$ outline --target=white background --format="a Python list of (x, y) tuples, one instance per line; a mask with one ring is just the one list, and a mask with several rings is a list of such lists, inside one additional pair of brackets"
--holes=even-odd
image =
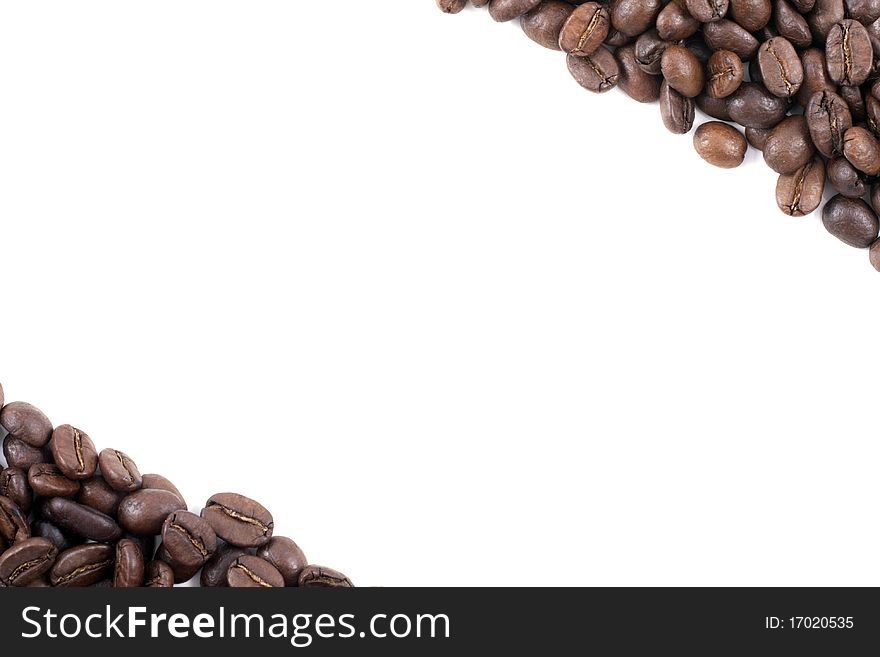
[(595, 97), (571, 81), (562, 56), (528, 41), (516, 24), (496, 25), (483, 10), (446, 17), (428, 0), (383, 3), (197, 0), (0, 2), (0, 210), (3, 283), (0, 322), (0, 372), (9, 399), (33, 401), (58, 424), (69, 422), (176, 482), (195, 508), (214, 492), (234, 489), (263, 501), (275, 514), (277, 533), (295, 537), (313, 561), (341, 569), (360, 585), (546, 584), (629, 585), (878, 585), (877, 381), (873, 340), (880, 324), (877, 276), (862, 253), (830, 238), (817, 218), (785, 218), (774, 205), (775, 177), (754, 154), (736, 171), (713, 170), (694, 154), (690, 139), (665, 132), (656, 106), (640, 106), (617, 92)]

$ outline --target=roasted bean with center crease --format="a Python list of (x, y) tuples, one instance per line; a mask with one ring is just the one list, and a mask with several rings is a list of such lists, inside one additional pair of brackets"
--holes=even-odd
[(743, 81), (744, 73), (741, 60), (735, 53), (725, 50), (720, 50), (713, 53), (708, 62), (707, 67), (708, 78), (706, 86), (706, 94), (713, 98), (726, 98), (735, 92)]
[(27, 519), (17, 505), (10, 499), (0, 495), (0, 540), (8, 546), (21, 541), (25, 539), (30, 538), (31, 534)]
[(798, 217), (807, 215), (816, 210), (821, 202), (825, 186), (825, 166), (821, 157), (816, 157), (792, 174), (780, 176), (777, 182), (776, 193), (776, 198), (778, 206), (786, 215)]
[(857, 169), (870, 176), (880, 175), (880, 143), (870, 131), (859, 126), (848, 129), (844, 136), (843, 154), (850, 163)]
[(619, 67), (612, 53), (603, 47), (599, 47), (595, 52), (586, 56), (567, 55), (567, 59), (569, 72), (578, 83), (587, 90), (597, 93), (604, 93), (617, 86), (619, 75)]
[(348, 588), (353, 587), (352, 582), (346, 576), (339, 572), (329, 568), (315, 565), (309, 565), (301, 571), (298, 582), (298, 587), (309, 588)]
[(102, 476), (110, 487), (120, 492), (131, 492), (140, 488), (142, 484), (142, 478), (136, 465), (132, 459), (124, 453), (114, 449), (103, 449), (99, 455), (99, 462)]
[(608, 35), (610, 24), (610, 15), (606, 7), (596, 2), (587, 2), (574, 10), (562, 28), (559, 38), (559, 45), (562, 50), (573, 55), (580, 56), (589, 55), (599, 48)]
[(805, 111), (805, 115), (812, 140), (821, 154), (828, 158), (843, 155), (845, 133), (853, 126), (851, 113), (846, 101), (835, 93), (828, 91), (820, 91), (812, 96)]
[(686, 6), (691, 15), (699, 21), (705, 23), (720, 20), (725, 16), (729, 8), (729, 4), (728, 0), (686, 0)]
[(19, 468), (11, 467), (3, 469), (0, 473), (0, 496), (5, 496), (14, 502), (24, 514), (30, 513), (33, 497), (33, 493), (27, 480), (27, 472)]
[(80, 491), (80, 482), (66, 478), (55, 464), (42, 463), (33, 465), (28, 472), (28, 481), (35, 494), (42, 497), (73, 497)]
[(63, 425), (56, 428), (52, 434), (51, 449), (53, 458), (58, 467), (67, 478), (78, 480), (88, 479), (94, 475), (98, 464), (98, 454), (94, 444), (88, 435), (71, 425)]
[(115, 551), (112, 545), (93, 543), (74, 547), (59, 554), (51, 570), (50, 579), (52, 586), (59, 587), (79, 587), (90, 586), (103, 580), (111, 574), (113, 570)]
[(144, 582), (145, 565), (143, 552), (136, 541), (129, 539), (123, 539), (118, 542), (116, 546), (113, 580), (113, 586), (117, 588), (129, 588), (142, 586)]
[(828, 72), (831, 79), (839, 84), (849, 86), (858, 86), (866, 81), (871, 72), (873, 61), (873, 47), (865, 27), (855, 20), (846, 19), (841, 21), (833, 26), (828, 34), (826, 45), (826, 59)]
[(178, 511), (169, 515), (164, 521), (162, 529), (162, 540), (166, 550), (170, 556), (176, 563), (189, 564), (204, 564), (215, 551), (217, 538), (215, 532), (207, 521), (195, 514), (185, 511)]
[(169, 588), (174, 586), (174, 576), (172, 568), (166, 563), (158, 560), (152, 560), (146, 569), (144, 586), (155, 588)]
[(296, 586), (301, 572), (308, 564), (305, 554), (293, 540), (287, 537), (274, 536), (270, 541), (257, 550), (257, 556), (263, 558), (277, 568), (282, 575), (286, 586)]
[(274, 523), (272, 516), (260, 503), (241, 495), (230, 493), (220, 493), (209, 498), (201, 515), (211, 526), (217, 535), (228, 543), (241, 547), (257, 547), (269, 541), (272, 536)]
[(785, 37), (776, 37), (768, 40), (761, 45), (758, 54), (758, 64), (760, 68), (762, 82), (773, 95), (785, 98), (790, 98), (796, 95), (802, 85), (804, 77), (804, 72), (800, 58), (793, 45)]
[(58, 554), (58, 549), (52, 542), (44, 538), (29, 538), (14, 545), (0, 556), (0, 585), (16, 587), (25, 586), (50, 570)]
[(693, 99), (683, 96), (673, 89), (664, 81), (661, 85), (659, 98), (662, 120), (667, 129), (674, 134), (686, 134), (693, 126), (695, 115), (695, 105)]
[(285, 584), (283, 576), (274, 566), (267, 561), (256, 556), (246, 555), (238, 558), (232, 562), (227, 573), (227, 582), (230, 587), (245, 587), (282, 588)]

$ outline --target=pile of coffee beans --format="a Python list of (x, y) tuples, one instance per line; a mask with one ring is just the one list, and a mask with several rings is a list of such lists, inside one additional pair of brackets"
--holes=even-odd
[(70, 425), (53, 426), (45, 413), (25, 402), (4, 403), (3, 389), (0, 385), (0, 434), (7, 465), (0, 473), (0, 587), (71, 587), (94, 586), (127, 587), (169, 587), (192, 579), (200, 572), (201, 586), (260, 587), (352, 587), (351, 581), (336, 570), (309, 564), (302, 550), (290, 538), (274, 536), (273, 515), (258, 502), (236, 493), (220, 493), (210, 497), (199, 515), (188, 511), (183, 495), (169, 480), (157, 474), (141, 474), (132, 458), (115, 448), (98, 451), (88, 434)]
[[(555, 0), (471, 0), (472, 6), (485, 6), (496, 21), (520, 20), (524, 32), (541, 46), (565, 52), (570, 73), (582, 87), (599, 94), (617, 86), (638, 102), (659, 102), (662, 122), (673, 133), (688, 134), (694, 126), (696, 108), (715, 120), (701, 125), (694, 133), (694, 148), (703, 159), (718, 167), (733, 168), (742, 163), (749, 145), (763, 152), (765, 163), (779, 175), (775, 199), (781, 212), (798, 218), (818, 210), (828, 186), (833, 195), (822, 210), (823, 225), (833, 235), (850, 246), (869, 249), (870, 263), (880, 272), (880, 10), (880, 0), (611, 0), (586, 2)], [(459, 13), (469, 0), (436, 0), (445, 13)]]

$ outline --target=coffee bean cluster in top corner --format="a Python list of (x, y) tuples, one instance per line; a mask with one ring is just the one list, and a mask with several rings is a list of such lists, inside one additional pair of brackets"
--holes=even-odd
[[(707, 162), (725, 169), (741, 165), (749, 145), (763, 152), (765, 162), (779, 175), (775, 201), (784, 214), (800, 217), (819, 209), (827, 183), (837, 192), (822, 208), (823, 224), (830, 233), (852, 247), (869, 249), (870, 263), (880, 272), (880, 139), (880, 0), (615, 0), (596, 2), (549, 0), (471, 0), (474, 6), (486, 6), (496, 22), (520, 18), (523, 31), (541, 46), (566, 52), (568, 69), (578, 84), (598, 94), (617, 86), (638, 102), (659, 102), (662, 121), (672, 133), (687, 134), (694, 127), (695, 107), (716, 120), (700, 125), (694, 133), (694, 148)], [(467, 0), (436, 0), (445, 13), (458, 13), (467, 6)]]
[(0, 385), (0, 428), (7, 465), (0, 473), (0, 587), (74, 587), (97, 586), (122, 587), (170, 587), (189, 580), (201, 571), (200, 585), (215, 587), (352, 587), (351, 581), (336, 570), (309, 564), (302, 550), (289, 538), (273, 535), (274, 526), (272, 514), (259, 503), (240, 494), (222, 493), (210, 497), (200, 515), (188, 511), (183, 495), (170, 481), (160, 475), (140, 473), (133, 460), (120, 450), (108, 449), (98, 452), (88, 434), (70, 425), (54, 426), (43, 412), (24, 401), (4, 404), (3, 389)]

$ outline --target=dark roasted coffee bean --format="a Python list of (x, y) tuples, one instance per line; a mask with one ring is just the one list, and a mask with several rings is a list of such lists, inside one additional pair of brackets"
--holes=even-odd
[(807, 14), (806, 18), (813, 36), (814, 40), (817, 44), (824, 44), (828, 40), (830, 30), (838, 23), (844, 20), (845, 14), (843, 0), (816, 0), (813, 10)]
[(209, 498), (201, 514), (208, 522), (218, 536), (228, 543), (241, 547), (257, 547), (267, 542), (272, 536), (274, 524), (272, 515), (259, 503), (242, 495), (231, 493), (220, 493)]
[(456, 14), (462, 11), (467, 6), (467, 0), (435, 0), (438, 7), (442, 12), (450, 14)]
[(684, 134), (690, 131), (693, 126), (695, 115), (695, 105), (693, 99), (683, 96), (673, 89), (664, 81), (661, 85), (659, 100), (662, 120), (667, 129), (674, 134)]
[(620, 72), (618, 81), (621, 89), (634, 100), (644, 103), (654, 102), (659, 98), (661, 78), (647, 73), (641, 68), (636, 60), (635, 46), (631, 44), (621, 47), (616, 51), (615, 56), (618, 62)]
[(636, 37), (652, 27), (657, 16), (664, 3), (660, 0), (611, 0), (611, 21), (614, 28), (629, 36)]
[(43, 501), (39, 506), (40, 515), (45, 519), (68, 531), (78, 535), (86, 539), (101, 542), (111, 542), (120, 538), (122, 534), (121, 529), (114, 519), (94, 509), (65, 498), (55, 497)]
[(745, 137), (737, 130), (728, 124), (720, 122), (707, 122), (698, 127), (694, 135), (694, 147), (698, 154), (708, 163), (721, 168), (737, 168), (743, 161), (748, 147)]
[(76, 500), (79, 503), (90, 507), (110, 516), (115, 516), (121, 500), (125, 497), (124, 493), (113, 490), (99, 474), (81, 483), (81, 488)]
[(797, 94), (797, 102), (806, 109), (813, 95), (819, 92), (827, 92), (832, 93), (836, 92), (837, 85), (828, 76), (826, 66), (824, 51), (816, 48), (811, 48), (802, 53), (801, 57), (804, 79), (800, 89)]
[(0, 496), (4, 496), (12, 500), (26, 516), (31, 508), (33, 497), (33, 493), (27, 480), (27, 472), (20, 468), (10, 467), (0, 471)]
[(661, 70), (664, 78), (670, 87), (674, 89), (684, 96), (693, 98), (700, 94), (705, 83), (705, 76), (702, 65), (694, 54), (686, 47), (679, 45), (672, 45), (664, 51), (661, 61)]
[(866, 107), (860, 86), (850, 86), (840, 85), (837, 90), (838, 95), (843, 99), (849, 108), (852, 116), (852, 120), (855, 125), (865, 120), (866, 116)]
[(859, 22), (849, 19), (845, 19), (833, 26), (828, 35), (826, 46), (826, 64), (830, 78), (839, 84), (849, 86), (858, 86), (865, 82), (870, 75), (873, 63), (873, 48), (866, 29)]
[(788, 175), (792, 174), (812, 160), (815, 151), (805, 119), (802, 115), (794, 115), (786, 118), (771, 130), (765, 143), (763, 153), (765, 161), (769, 167), (779, 174)]
[(694, 18), (703, 23), (707, 23), (720, 20), (725, 16), (729, 8), (729, 4), (728, 0), (686, 0), (687, 9)]
[(199, 572), (201, 565), (197, 564), (183, 564), (175, 562), (168, 553), (163, 544), (160, 544), (156, 552), (155, 559), (163, 562), (169, 565), (172, 570), (174, 578), (174, 582), (178, 584), (188, 582)]
[(746, 128), (744, 133), (749, 144), (757, 150), (762, 151), (766, 143), (767, 137), (769, 136), (770, 130), (753, 128)]
[(562, 28), (565, 22), (571, 14), (574, 8), (567, 3), (560, 0), (546, 0), (521, 18), (521, 25), (524, 32), (530, 39), (547, 48), (560, 51), (559, 40)]
[(848, 245), (858, 248), (868, 248), (877, 239), (880, 228), (880, 223), (874, 211), (862, 199), (852, 199), (837, 195), (828, 202), (823, 209), (823, 224), (830, 233)]
[(850, 18), (866, 25), (875, 21), (880, 17), (880, 0), (844, 0), (846, 15)]
[(142, 586), (144, 582), (145, 570), (144, 556), (137, 542), (130, 539), (122, 539), (116, 544), (113, 580), (113, 588), (132, 588)]
[(104, 580), (112, 573), (115, 553), (113, 546), (103, 544), (93, 543), (73, 547), (59, 554), (51, 570), (50, 579), (52, 586), (59, 587), (81, 587), (90, 586)]
[(767, 129), (776, 126), (785, 116), (789, 105), (786, 100), (770, 94), (762, 84), (750, 82), (745, 82), (728, 100), (728, 107), (731, 118), (742, 126)]
[(218, 547), (213, 556), (207, 561), (202, 569), (200, 581), (202, 587), (228, 587), (227, 576), (229, 568), (234, 561), (242, 556), (250, 554), (241, 548), (224, 544), (222, 547)]
[(795, 96), (803, 83), (804, 73), (801, 61), (791, 42), (783, 37), (777, 37), (764, 42), (761, 46), (758, 53), (758, 60), (763, 84), (773, 94), (780, 97), (789, 98)]
[(502, 22), (510, 21), (523, 15), (530, 11), (539, 5), (542, 0), (490, 0), (489, 5), (489, 11), (490, 15), (495, 21)]
[(178, 511), (169, 515), (164, 521), (162, 529), (162, 541), (167, 552), (175, 563), (203, 565), (216, 550), (217, 537), (210, 524), (204, 519), (197, 515), (187, 511)]
[(168, 516), (175, 511), (184, 510), (185, 506), (178, 496), (172, 492), (158, 489), (142, 489), (132, 493), (124, 498), (118, 508), (117, 515), (119, 522), (126, 531), (139, 536), (148, 535), (158, 535), (161, 531), (163, 523)]
[(863, 175), (847, 160), (843, 156), (830, 159), (826, 167), (828, 180), (841, 195), (851, 198), (862, 198), (867, 192), (867, 187), (863, 179)]
[(781, 175), (777, 181), (776, 194), (777, 205), (787, 215), (798, 217), (807, 215), (816, 210), (821, 202), (825, 186), (825, 167), (823, 161), (820, 157), (815, 157), (811, 161), (794, 173), (789, 175)]
[(308, 564), (305, 554), (293, 540), (287, 537), (274, 536), (270, 541), (257, 550), (257, 556), (264, 559), (273, 565), (282, 575), (286, 586), (290, 587), (297, 586), (300, 573)]
[(33, 465), (28, 472), (28, 483), (36, 495), (43, 497), (73, 497), (80, 491), (80, 482), (66, 478), (55, 464), (42, 463)]
[(144, 586), (155, 588), (170, 588), (174, 586), (174, 574), (172, 569), (167, 563), (157, 560), (152, 560), (146, 568)]
[(169, 480), (163, 476), (156, 474), (146, 474), (142, 476), (142, 489), (157, 489), (169, 491), (175, 493), (180, 499), (184, 503), (184, 507), (186, 507), (185, 499), (177, 487)]
[(619, 68), (613, 56), (605, 47), (601, 47), (589, 56), (581, 56), (567, 55), (568, 71), (581, 86), (595, 93), (603, 93), (615, 87), (619, 78)]
[(713, 50), (729, 50), (744, 60), (751, 59), (759, 49), (759, 43), (757, 39), (734, 22), (727, 20), (722, 20), (717, 22), (706, 24), (703, 29), (703, 35), (708, 46)]
[(590, 55), (600, 47), (608, 35), (610, 24), (610, 14), (607, 7), (596, 2), (587, 2), (574, 10), (562, 28), (559, 38), (559, 47), (564, 51), (573, 55), (580, 56)]
[(851, 114), (848, 106), (844, 100), (835, 93), (826, 91), (818, 92), (812, 96), (805, 110), (805, 115), (812, 140), (819, 151), (826, 157), (834, 157), (843, 154), (844, 135), (853, 125)]
[(52, 436), (51, 449), (54, 461), (67, 478), (77, 480), (88, 479), (94, 475), (98, 464), (98, 454), (94, 444), (88, 435), (71, 425), (62, 425), (55, 429)]
[(285, 584), (284, 579), (280, 572), (269, 562), (256, 556), (247, 555), (236, 558), (231, 564), (227, 573), (227, 582), (230, 587), (245, 587), (282, 588)]
[(298, 583), (298, 587), (329, 588), (349, 588), (354, 587), (352, 583), (346, 576), (339, 572), (329, 568), (315, 565), (309, 565), (301, 571)]
[(665, 49), (673, 44), (661, 39), (656, 30), (651, 30), (641, 35), (635, 42), (635, 48), (636, 60), (641, 68), (647, 73), (654, 75), (661, 75), (661, 69), (662, 55)]
[[(787, 38), (796, 48), (807, 48), (813, 43), (813, 36), (807, 21), (788, 0), (775, 0), (773, 11), (773, 19), (778, 35)], [(824, 46), (824, 40), (820, 43)]]
[(136, 465), (130, 457), (121, 451), (110, 449), (103, 449), (99, 455), (99, 462), (102, 476), (110, 487), (120, 492), (131, 492), (141, 488), (142, 478)]
[(688, 38), (696, 33), (700, 27), (700, 22), (693, 18), (686, 8), (684, 0), (671, 0), (659, 13), (656, 20), (656, 28), (661, 38), (670, 41), (680, 41)]
[(762, 29), (769, 23), (772, 12), (772, 6), (770, 0), (730, 0), (729, 15), (731, 19), (749, 32), (756, 32)]
[(741, 60), (734, 52), (725, 50), (718, 50), (710, 57), (707, 68), (707, 76), (706, 91), (707, 95), (713, 98), (724, 98), (734, 93), (742, 83), (744, 74)]
[(19, 468), (27, 472), (32, 465), (49, 461), (43, 449), (34, 447), (15, 437), (10, 434), (6, 436), (3, 442), (3, 452), (9, 466)]
[(10, 499), (4, 496), (0, 496), (0, 539), (7, 547), (31, 537), (30, 528), (28, 524), (27, 519), (18, 506)]
[(57, 548), (59, 552), (84, 542), (81, 538), (68, 533), (49, 521), (37, 519), (33, 523), (32, 534), (37, 537), (41, 537), (50, 540)]
[(12, 587), (25, 586), (50, 570), (58, 555), (58, 549), (52, 542), (44, 538), (29, 538), (16, 544), (4, 552), (0, 558), (0, 582), (3, 586)]
[(709, 116), (716, 119), (727, 122), (731, 121), (728, 105), (728, 98), (713, 98), (705, 94), (700, 94), (695, 100), (696, 107)]
[(52, 423), (44, 413), (32, 405), (25, 402), (11, 402), (4, 406), (0, 412), (0, 424), (9, 434), (33, 447), (40, 448), (48, 443), (52, 434)]
[(870, 176), (880, 175), (880, 143), (868, 129), (857, 126), (849, 129), (844, 136), (843, 154), (850, 163), (857, 169)]

